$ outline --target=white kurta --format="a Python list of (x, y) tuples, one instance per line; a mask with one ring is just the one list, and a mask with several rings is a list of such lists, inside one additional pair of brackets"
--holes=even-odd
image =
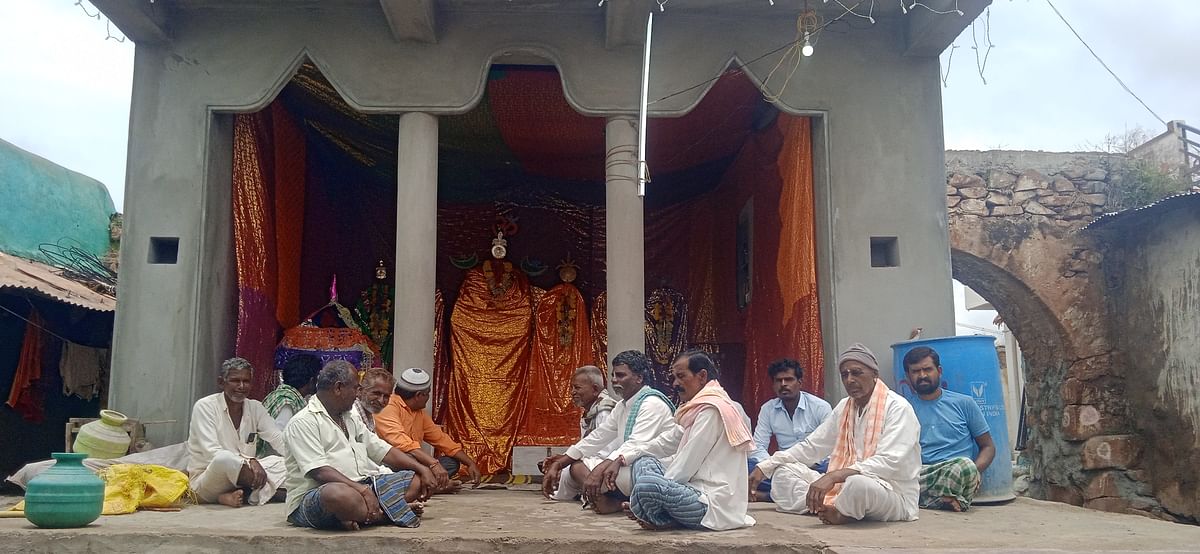
[[(856, 412), (854, 416), (854, 452), (859, 461), (847, 467), (860, 472), (846, 481), (835, 501), (836, 508), (845, 515), (859, 519), (887, 521), (909, 521), (917, 519), (919, 487), (918, 475), (921, 467), (921, 459), (919, 443), (920, 425), (909, 403), (901, 396), (889, 390), (886, 399), (883, 425), (874, 456), (862, 460), (867, 420)], [(804, 440), (790, 448), (776, 453), (757, 466), (772, 481), (772, 497), (781, 511), (803, 513), (807, 511), (805, 502), (809, 484), (822, 476), (807, 467), (826, 458), (833, 452), (838, 436), (838, 424), (845, 410), (854, 408), (851, 398), (845, 398), (835, 407), (831, 415)]]
[[(574, 459), (581, 460), (589, 470), (594, 468), (606, 458), (616, 459), (612, 452), (626, 442), (624, 438), (628, 424), (629, 406), (626, 400), (621, 399), (608, 414), (602, 415), (603, 419), (593, 431), (566, 450), (566, 455)], [(671, 408), (660, 397), (652, 396), (643, 400), (629, 436), (629, 441), (650, 441), (675, 426)], [(581, 493), (581, 484), (576, 482), (565, 468), (560, 477), (559, 486), (554, 496), (555, 500), (570, 500)], [(621, 469), (616, 481), (620, 492), (628, 496), (631, 489), (629, 467)]]
[(339, 416), (349, 436), (344, 433), (315, 394), (310, 397), (306, 406), (291, 419), (285, 433), (290, 450), (286, 457), (287, 479), (287, 514), (292, 513), (308, 491), (322, 485), (307, 474), (314, 469), (328, 466), (339, 472), (349, 480), (358, 481), (381, 473), (383, 460), (393, 447), (367, 429), (360, 418), (355, 415), (353, 407)]
[(733, 447), (727, 439), (724, 424), (718, 409), (712, 406), (701, 407), (692, 426), (686, 430), (678, 425), (650, 442), (628, 441), (615, 451), (610, 457), (623, 456), (628, 466), (640, 456), (652, 456), (661, 460), (670, 457), (669, 463), (665, 463), (665, 477), (679, 483), (688, 485), (700, 492), (700, 500), (709, 507), (700, 523), (706, 528), (713, 530), (727, 530), (755, 525), (755, 520), (747, 514), (748, 503), (747, 452)]
[[(287, 453), (282, 432), (261, 402), (250, 399), (244, 400), (242, 418), (238, 428), (234, 427), (224, 393), (216, 393), (199, 399), (193, 407), (188, 439), (189, 462), (188, 469), (191, 487), (205, 502), (215, 502), (217, 496), (236, 489), (237, 476), (246, 460), (255, 458), (257, 443), (252, 434), (270, 444), (276, 452)], [(265, 504), (284, 483), (286, 474), (283, 458), (279, 456), (267, 456), (258, 460), (267, 475), (267, 484), (252, 492), (248, 502), (257, 505)]]

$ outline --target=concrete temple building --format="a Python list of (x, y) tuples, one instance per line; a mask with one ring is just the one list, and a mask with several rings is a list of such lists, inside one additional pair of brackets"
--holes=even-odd
[[(109, 406), (145, 420), (177, 420), (151, 430), (156, 445), (185, 439), (192, 401), (213, 391), (220, 361), (250, 347), (243, 336), (257, 301), (246, 284), (266, 274), (272, 328), (260, 342), (273, 348), (285, 329), (328, 302), (331, 277), (337, 274), (341, 301), (352, 307), (382, 262), (394, 292), (390, 366), (460, 369), (461, 283), (475, 257), (486, 257), (499, 220), (506, 223), (509, 259), (537, 291), (552, 287), (553, 266), (574, 259), (601, 366), (623, 349), (660, 350), (659, 340), (718, 351), (726, 384), (750, 405), (761, 400), (766, 363), (778, 356), (804, 357), (808, 383), (832, 400), (844, 396), (833, 363), (839, 349), (858, 341), (873, 348), (890, 382), (891, 345), (921, 326), (926, 336), (953, 335), (939, 55), (991, 0), (956, 0), (834, 2), (791, 0), (489, 0), (93, 0), (136, 45), (124, 229)], [(655, 12), (649, 89), (648, 164), (651, 178), (645, 198), (637, 194), (637, 121), (646, 15)], [(274, 208), (273, 239), (248, 248), (239, 235)], [(674, 324), (651, 330), (650, 297), (672, 300)], [(266, 184), (262, 198), (244, 196), (247, 170)], [(811, 352), (795, 353), (798, 337), (808, 340)], [(800, 54), (806, 31), (813, 55)]]

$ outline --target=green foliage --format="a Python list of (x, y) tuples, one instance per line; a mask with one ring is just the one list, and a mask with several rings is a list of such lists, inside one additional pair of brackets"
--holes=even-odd
[(1164, 197), (1181, 191), (1187, 188), (1186, 183), (1172, 172), (1145, 160), (1132, 159), (1127, 162), (1110, 184), (1109, 197), (1109, 205), (1118, 210), (1140, 207), (1154, 202)]

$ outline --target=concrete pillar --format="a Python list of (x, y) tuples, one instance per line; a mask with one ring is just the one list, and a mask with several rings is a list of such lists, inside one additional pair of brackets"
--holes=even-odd
[(612, 117), (606, 123), (606, 269), (608, 348), (609, 363), (616, 354), (626, 350), (645, 350), (644, 320), (645, 316), (643, 201), (637, 194), (637, 143), (636, 120), (631, 117)]
[(413, 112), (401, 115), (398, 129), (395, 282), (393, 353), (393, 372), (397, 375), (406, 368), (416, 366), (433, 372), (434, 307), (437, 225), (437, 187), (438, 121), (436, 116), (427, 113)]

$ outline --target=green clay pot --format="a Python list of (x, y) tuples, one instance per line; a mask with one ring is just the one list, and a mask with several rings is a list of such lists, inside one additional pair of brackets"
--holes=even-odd
[(25, 514), (27, 519), (38, 527), (47, 528), (64, 528), (83, 527), (94, 521), (102, 514), (105, 484), (95, 473), (81, 464), (88, 455), (80, 453), (52, 453), (56, 463), (28, 483), (25, 496)]

